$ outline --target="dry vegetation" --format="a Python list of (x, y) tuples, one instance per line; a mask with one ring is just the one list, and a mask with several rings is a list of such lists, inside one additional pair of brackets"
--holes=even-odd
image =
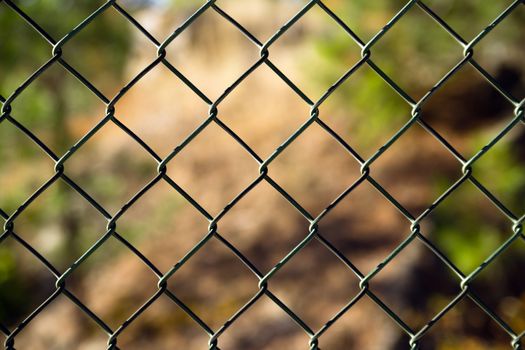
[[(207, 117), (209, 107), (165, 68), (158, 66), (132, 89), (116, 106), (116, 117), (164, 157)], [(168, 175), (214, 216), (258, 176), (258, 163), (229, 135), (213, 122), (168, 165)], [(264, 65), (242, 83), (219, 107), (218, 117), (247, 142), (261, 157), (265, 158), (310, 116), (308, 106)], [(134, 245), (161, 270), (165, 272), (207, 233), (208, 221), (170, 186), (161, 181), (118, 220), (117, 231)], [(308, 222), (273, 188), (263, 181), (218, 222), (218, 231), (253, 262), (257, 268), (266, 273), (308, 234)], [(269, 175), (315, 216), (360, 176), (359, 164), (316, 123), (270, 165)], [(320, 232), (338, 248), (365, 274), (377, 265), (411, 231), (408, 221), (366, 181), (320, 223)], [(101, 318), (115, 329), (155, 292), (157, 280), (153, 273), (113, 237), (68, 280), (68, 287)], [(256, 278), (220, 241), (213, 239), (170, 279), (169, 288), (215, 330), (258, 291)], [(122, 131), (109, 124), (77, 153), (66, 166), (66, 172), (113, 213), (156, 174), (156, 163)], [(359, 291), (357, 277), (315, 239), (269, 282), (269, 288), (314, 329), (318, 329)], [(371, 175), (413, 213), (421, 213), (439, 194), (436, 181), (449, 185), (462, 174), (456, 160), (420, 127), (414, 127), (374, 165)], [(258, 50), (216, 14), (203, 15), (169, 50), (168, 58), (212, 99), (258, 58)], [(457, 292), (455, 280), (425, 247), (418, 243), (410, 247), (372, 281), (371, 289), (417, 328), (423, 325)], [(68, 300), (61, 295), (16, 338), (18, 349), (103, 349), (108, 337)], [(120, 349), (207, 349), (208, 336), (164, 295), (119, 337)], [(219, 346), (224, 350), (303, 349), (309, 340), (302, 330), (265, 296), (220, 338)], [(483, 84), (476, 85), (474, 72), (467, 72), (454, 85), (454, 93), (438, 94), (427, 117), (459, 147), (471, 147), (467, 140), (475, 134), (499, 129), (504, 112), (492, 105), (473, 111), (454, 101), (471, 98), (478, 107), (479, 95), (487, 92)], [(347, 313), (322, 337), (321, 349), (402, 349), (406, 342), (395, 325), (373, 302), (365, 298)], [(68, 246), (67, 232), (83, 232), (75, 250), (85, 249), (104, 233), (104, 220), (78, 195), (71, 194), (63, 223), (58, 228), (51, 218), (26, 237), (46, 254)], [(481, 325), (455, 342), (449, 339), (433, 342), (446, 332), (464, 332), (461, 311), (453, 311), (429, 338), (428, 348), (451, 349), (495, 349), (507, 339), (492, 327)], [(313, 79), (303, 68), (312, 64), (303, 58), (311, 49), (294, 44), (312, 27), (321, 26), (315, 19), (298, 24), (296, 30), (275, 49), (275, 62), (302, 84)], [(364, 121), (346, 105), (344, 96), (328, 101), (320, 116), (349, 143), (359, 144), (351, 126)], [(295, 3), (279, 8), (257, 2), (257, 11), (281, 14), (272, 23), (260, 22), (261, 14), (243, 17), (264, 40), (294, 10)], [(79, 115), (70, 124), (71, 139), (76, 140), (104, 114), (102, 107)], [(150, 52), (142, 49), (142, 39), (136, 39), (133, 59), (128, 62), (127, 78), (151, 61)], [(139, 16), (159, 34), (170, 29), (147, 19), (160, 15), (152, 10)], [(362, 152), (369, 155), (393, 133), (395, 129), (369, 142)], [(452, 120), (451, 113), (463, 108), (476, 117), (464, 121)], [(40, 276), (38, 296), (53, 288), (53, 279)], [(46, 206), (45, 196), (33, 205), (35, 215)], [(64, 268), (78, 255), (56, 258)], [(430, 219), (423, 226), (430, 231), (435, 225)], [(19, 223), (21, 233), (30, 215)], [(32, 277), (43, 275), (26, 267)], [(472, 305), (460, 310), (476, 311)], [(479, 331), (489, 327), (489, 336)]]

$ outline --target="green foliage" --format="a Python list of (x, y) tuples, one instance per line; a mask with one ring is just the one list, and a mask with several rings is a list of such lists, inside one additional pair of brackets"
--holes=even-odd
[[(503, 239), (510, 236), (512, 232), (509, 223), (503, 224), (500, 221), (503, 217), (497, 208), (486, 200), (480, 200), (483, 196), (477, 189), (468, 183), (463, 185), (437, 210), (437, 214), (433, 219), (436, 226), (433, 230), (433, 236), (438, 244), (443, 248), (445, 253), (466, 273), (470, 272), (486, 258), (502, 243)], [(509, 208), (523, 208), (522, 194), (525, 189), (525, 180), (523, 176), (525, 169), (524, 165), (518, 161), (514, 144), (505, 138), (476, 162), (473, 168), (476, 178), (480, 181)], [(436, 196), (444, 192), (450, 183), (443, 178), (435, 183), (435, 192)], [(503, 271), (498, 260), (494, 264), (495, 268)], [(472, 142), (477, 145), (482, 143), (474, 138)], [(488, 140), (486, 135), (484, 141)]]
[[(505, 205), (511, 209), (516, 211), (518, 216), (524, 210), (525, 180), (524, 172), (525, 166), (519, 157), (520, 149), (519, 141), (512, 140), (512, 137), (505, 137), (478, 161), (474, 166), (474, 170), (482, 182), (503, 201)], [(525, 132), (522, 128), (517, 131)], [(483, 141), (487, 141), (486, 135)]]
[[(425, 91), (437, 81), (451, 66), (459, 61), (463, 48), (442, 28), (415, 5), (373, 47), (372, 54), (374, 61), (401, 86), (411, 91), (414, 86), (420, 93)], [(511, 2), (434, 0), (428, 1), (428, 5), (468, 41), (480, 32), (508, 6)], [(407, 1), (339, 1), (334, 0), (326, 2), (365, 42), (371, 39), (402, 7)], [(488, 56), (494, 61), (494, 45), (502, 46), (524, 47), (518, 44), (524, 40), (525, 32), (521, 30), (525, 12), (517, 10), (510, 16), (476, 47), (476, 55), (478, 59)], [(355, 47), (341, 44), (345, 41), (334, 38), (328, 41), (323, 38), (317, 41), (319, 55), (336, 67), (341, 65), (345, 56), (355, 51)], [(315, 75), (311, 79), (319, 79), (320, 83), (333, 82), (334, 78), (330, 72)], [(348, 105), (359, 108), (366, 107), (349, 95)], [(372, 95), (374, 89), (366, 87)], [(463, 20), (468, 13), (468, 21)], [(418, 31), (414, 28), (426, 28)], [(388, 123), (390, 119), (386, 118), (384, 122)]]
[[(70, 79), (63, 79), (67, 72), (56, 63), (26, 89), (13, 104), (13, 117), (23, 119), (23, 124), (37, 135), (47, 135), (52, 145), (68, 142), (66, 119), (73, 117), (72, 110), (94, 108), (87, 103), (91, 92), (80, 84), (73, 84)], [(82, 32), (63, 47), (64, 58), (74, 67), (91, 80), (100, 80), (113, 89), (119, 88), (116, 83), (123, 73), (130, 53), (132, 38), (128, 25), (122, 25), (120, 16), (113, 12), (98, 17)], [(6, 98), (28, 77), (52, 57), (52, 46), (5, 4), (0, 2), (0, 94)], [(66, 1), (56, 0), (22, 0), (14, 2), (29, 15), (57, 41), (99, 7), (104, 2), (89, 0)], [(0, 123), (0, 170), (7, 176), (16, 176), (16, 164), (32, 164), (34, 173), (42, 171), (45, 163), (40, 160), (48, 157), (25, 136), (7, 123)], [(25, 267), (16, 265), (13, 254), (5, 245), (0, 245), (0, 319), (6, 321), (6, 315), (11, 316), (20, 314), (23, 303), (22, 291), (28, 289), (27, 272), (22, 271)], [(71, 198), (63, 192), (54, 191), (49, 205), (42, 210), (25, 212), (34, 230), (46, 218), (54, 218), (59, 222), (64, 208), (71, 205)], [(18, 207), (40, 183), (20, 180), (7, 191), (1, 197), (0, 207), (5, 210)], [(76, 247), (68, 247), (72, 252)], [(0, 179), (1, 186), (6, 183)], [(73, 237), (76, 232), (69, 232)]]
[(12, 250), (12, 246), (7, 245), (4, 241), (4, 245), (0, 245), (0, 318), (3, 322), (8, 321), (10, 322), (13, 318), (17, 318), (23, 315), (24, 312), (27, 312), (28, 306), (25, 305), (24, 295), (27, 295), (27, 291), (28, 289), (20, 275), (20, 270), (18, 266), (19, 261), (17, 261), (15, 257), (16, 253)]
[[(399, 85), (416, 99), (421, 96), (463, 57), (462, 48), (450, 35), (419, 9), (415, 5), (372, 49), (372, 60)], [(431, 230), (425, 233), (465, 274), (469, 274), (497, 249), (512, 233), (509, 221), (502, 218), (497, 208), (488, 201), (480, 200), (481, 192), (473, 187), (470, 191), (458, 190), (431, 214)], [(356, 73), (348, 80), (355, 80), (354, 84), (344, 84), (339, 88), (344, 92), (333, 95), (347, 111), (347, 117), (355, 120), (347, 124), (355, 138), (353, 142), (357, 145), (367, 145), (382, 135), (391, 135), (399, 129), (400, 118), (408, 118), (402, 107), (407, 104), (384, 93), (385, 84), (368, 68), (365, 74)], [(525, 166), (518, 142), (507, 136), (475, 163), (474, 174), (511, 209), (518, 215), (523, 215), (525, 190)], [(494, 75), (497, 67), (512, 61), (518, 62), (525, 52), (523, 23), (525, 19), (525, 11), (518, 9), (475, 47), (475, 58)], [(467, 41), (471, 40), (502, 12), (512, 1), (479, 1), (427, 0), (426, 3)], [(390, 20), (406, 1), (333, 1), (327, 2), (366, 43)], [(490, 271), (478, 275), (476, 282), (487, 286), (497, 273), (500, 284), (494, 288), (504, 295), (509, 294), (513, 273), (518, 273), (518, 268), (510, 269), (504, 264), (510, 260), (519, 266), (524, 266), (523, 247), (514, 243), (506, 253), (491, 264)], [(341, 67), (342, 58), (356, 48), (352, 47), (346, 48), (337, 41), (319, 40), (317, 53), (320, 57), (313, 60), (323, 60), (333, 67)], [(503, 126), (503, 121), (498, 128), (482, 132), (481, 140), (467, 131), (463, 137), (473, 142), (473, 148), (477, 150), (495, 136)], [(436, 198), (446, 190), (454, 179), (436, 178), (433, 186)], [(327, 74), (318, 71), (309, 79), (316, 79), (321, 84), (330, 84), (338, 78), (329, 69)], [(457, 343), (444, 345), (443, 349), (456, 349), (462, 347)], [(472, 348), (484, 348), (478, 341), (472, 340)], [(441, 296), (436, 294), (430, 296), (430, 300)], [(510, 46), (514, 51), (502, 49)]]
[[(110, 78), (117, 77), (123, 72), (131, 44), (131, 37), (128, 24), (122, 25), (123, 19), (111, 9), (100, 15), (68, 43), (63, 48), (65, 59), (75, 56), (74, 62), (68, 62), (82, 73), (91, 78), (101, 76), (113, 83)], [(0, 53), (2, 57), (1, 68), (10, 74), (0, 75), (0, 94), (9, 95), (15, 86), (12, 82), (21, 83), (20, 77), (27, 77), (46, 61), (51, 58), (52, 46), (13, 11), (2, 4), (0, 11)], [(87, 0), (65, 2), (54, 0), (44, 1), (20, 1), (18, 5), (57, 41), (81, 22), (100, 6), (104, 2)], [(57, 16), (61, 16), (60, 21), (56, 20)], [(50, 85), (53, 79), (48, 79)], [(60, 15), (66, 12), (67, 16)]]

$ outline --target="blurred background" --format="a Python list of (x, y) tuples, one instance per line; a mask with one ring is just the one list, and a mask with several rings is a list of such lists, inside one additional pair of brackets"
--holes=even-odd
[[(208, 106), (167, 68), (160, 64), (136, 84), (116, 105), (115, 116), (163, 158), (208, 117)], [(60, 65), (53, 65), (15, 99), (11, 115), (61, 156), (105, 115), (105, 104)], [(514, 118), (513, 106), (473, 68), (467, 64), (424, 105), (422, 117), (468, 159)], [(317, 5), (270, 47), (270, 60), (315, 101), (360, 58), (360, 47)], [(264, 64), (238, 86), (219, 106), (218, 117), (265, 159), (309, 117), (309, 106)], [(410, 106), (365, 64), (320, 106), (320, 117), (366, 160), (410, 118)], [(372, 48), (373, 61), (416, 100), (420, 98), (463, 57), (463, 48), (416, 5)], [(155, 160), (119, 128), (109, 122), (65, 163), (65, 172), (112, 215), (158, 173)], [(85, 199), (60, 180), (34, 201), (15, 221), (15, 231), (62, 272), (105, 233), (106, 221)], [(167, 47), (167, 59), (213, 101), (259, 58), (259, 49), (216, 12), (209, 9)], [(224, 131), (213, 122), (168, 164), (168, 174), (213, 216), (258, 176), (258, 163)], [(63, 47), (63, 58), (110, 98), (156, 57), (156, 47), (113, 8), (109, 8)], [(466, 181), (422, 222), (422, 232), (467, 275), (512, 234), (512, 223), (476, 188)], [(271, 164), (268, 174), (315, 217), (359, 177), (360, 165), (330, 136), (315, 123)], [(410, 233), (410, 222), (372, 186), (365, 181), (320, 222), (320, 232), (366, 275)], [(208, 221), (167, 183), (160, 181), (118, 220), (117, 231), (134, 245), (164, 273), (207, 233)], [(132, 252), (112, 237), (65, 281), (69, 289), (114, 330), (155, 292), (158, 279)], [(308, 234), (308, 221), (264, 180), (219, 221), (218, 231), (254, 263), (265, 274)], [(372, 176), (416, 217), (461, 176), (461, 164), (419, 125), (415, 125), (372, 165)], [(358, 277), (315, 239), (270, 280), (269, 289), (316, 331), (359, 292)], [(458, 278), (425, 246), (416, 240), (371, 281), (370, 288), (413, 329), (420, 329), (460, 292)], [(170, 279), (168, 288), (216, 330), (257, 292), (257, 278), (221, 243), (213, 239)], [(0, 322), (12, 330), (54, 291), (55, 277), (11, 236), (0, 242)], [(35, 144), (8, 121), (0, 122), (0, 208), (9, 215), (54, 173), (54, 162)], [(16, 337), (16, 349), (105, 349), (107, 335), (66, 297), (59, 296)], [(163, 295), (117, 338), (120, 349), (207, 349), (208, 335), (168, 298)], [(519, 239), (475, 280), (472, 287), (482, 300), (518, 333), (525, 329), (525, 244)], [(220, 349), (307, 349), (308, 337), (280, 308), (264, 296), (219, 338)], [(4, 3), (0, 2), (0, 95), (7, 97), (32, 73), (51, 57), (51, 46)], [(474, 57), (517, 100), (525, 98), (525, 6), (520, 6), (476, 47)], [(474, 176), (518, 217), (525, 211), (525, 128), (520, 124), (474, 165)], [(408, 349), (408, 338), (379, 307), (364, 297), (320, 338), (321, 349)], [(423, 337), (421, 349), (510, 349), (510, 337), (474, 303), (465, 298)], [(307, 2), (303, 0), (218, 0), (218, 5), (264, 43)], [(468, 42), (513, 2), (509, 0), (426, 0), (427, 4)], [(58, 40), (105, 2), (101, 1), (17, 0), (16, 4)], [(201, 0), (117, 1), (161, 42), (202, 4)], [(400, 0), (324, 1), (364, 41), (370, 40), (406, 2)]]

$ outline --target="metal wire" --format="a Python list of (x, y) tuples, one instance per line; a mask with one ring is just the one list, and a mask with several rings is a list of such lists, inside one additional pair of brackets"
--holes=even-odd
[[(25, 21), (50, 45), (51, 57), (7, 97), (0, 96), (1, 110), (0, 123), (10, 123), (40, 147), (55, 163), (55, 174), (10, 214), (0, 208), (0, 215), (4, 222), (0, 243), (10, 236), (42, 263), (56, 278), (56, 290), (14, 328), (10, 329), (0, 323), (0, 332), (5, 335), (5, 349), (15, 349), (15, 339), (33, 319), (60, 295), (64, 295), (96, 323), (108, 336), (107, 349), (117, 349), (118, 336), (162, 295), (166, 295), (196, 322), (209, 337), (209, 349), (219, 349), (220, 337), (226, 329), (235, 325), (236, 320), (262, 298), (267, 298), (289, 315), (309, 337), (309, 349), (318, 349), (323, 334), (362, 298), (368, 298), (387, 314), (399, 328), (409, 336), (409, 349), (418, 349), (420, 341), (441, 318), (463, 299), (469, 298), (500, 327), (508, 334), (510, 346), (514, 349), (521, 349), (520, 340), (525, 337), (525, 330), (515, 330), (501, 319), (470, 287), (472, 281), (516, 240), (524, 239), (523, 224), (525, 217), (517, 215), (504, 205), (476, 179), (473, 165), (518, 124), (524, 121), (525, 100), (519, 101), (501, 86), (475, 59), (475, 47), (498, 25), (525, 1), (516, 0), (470, 41), (466, 41), (448, 24), (422, 1), (411, 0), (369, 41), (365, 42), (346, 25), (343, 20), (320, 0), (311, 0), (265, 42), (260, 41), (238, 22), (221, 8), (216, 0), (208, 0), (163, 41), (158, 40), (115, 0), (110, 0), (96, 10), (62, 38), (56, 40), (11, 0), (0, 0), (0, 5), (8, 8)], [(159, 64), (165, 66), (209, 106), (208, 117), (183, 141), (164, 158), (155, 153), (147, 144), (116, 117), (116, 103), (141, 79)], [(496, 136), (469, 159), (465, 159), (447, 140), (422, 119), (422, 106), (464, 65), (470, 65), (503, 96), (514, 109), (514, 117)], [(17, 120), (12, 104), (22, 92), (53, 65), (60, 65), (75, 77), (106, 105), (106, 112), (102, 119), (75, 144), (62, 155), (55, 153), (30, 130)], [(363, 158), (321, 119), (319, 109), (326, 99), (357, 71), (366, 64), (411, 106), (411, 115), (402, 127), (368, 159)], [(321, 9), (333, 19), (361, 49), (361, 59), (323, 93), (319, 100), (312, 100), (271, 62), (271, 48), (297, 21), (314, 7)], [(220, 104), (240, 83), (262, 65), (266, 65), (299, 96), (310, 109), (309, 118), (266, 159), (262, 158), (219, 118)], [(391, 28), (416, 6), (440, 25), (463, 50), (463, 57), (420, 100), (415, 100), (375, 64), (372, 57), (374, 47)], [(93, 206), (107, 221), (106, 232), (70, 266), (63, 272), (58, 270), (16, 232), (16, 220), (32, 202), (57, 181), (63, 181)], [(252, 157), (259, 167), (259, 176), (243, 190), (214, 217), (167, 175), (167, 166), (193, 139), (212, 123), (222, 128)], [(113, 123), (144, 149), (158, 164), (157, 175), (113, 215), (106, 210), (64, 172), (71, 157), (106, 124)], [(110, 237), (114, 237), (141, 260), (158, 277), (158, 291), (115, 330), (110, 327), (74, 295), (67, 287), (67, 280), (83, 262), (102, 246)], [(280, 154), (314, 123), (336, 140), (361, 166), (361, 176), (315, 217), (304, 208), (269, 176), (268, 169)], [(165, 181), (179, 193), (209, 221), (208, 229), (201, 240), (167, 272), (163, 273), (136, 248), (117, 232), (119, 218), (156, 184)], [(489, 199), (507, 218), (509, 225), (508, 238), (471, 273), (465, 274), (448, 259), (421, 231), (420, 222), (439, 206), (441, 202), (468, 180)], [(157, 47), (157, 58), (141, 71), (112, 98), (106, 96), (62, 57), (62, 49), (92, 21), (110, 8), (114, 9)], [(209, 98), (166, 59), (166, 47), (207, 11), (213, 11), (223, 17), (259, 49), (260, 57), (215, 100)], [(373, 178), (371, 171), (375, 162), (408, 130), (418, 123), (454, 156), (462, 168), (462, 176), (416, 218)], [(303, 240), (268, 272), (264, 275), (231, 243), (219, 233), (220, 221), (239, 201), (263, 181), (269, 184), (297, 209), (310, 224)], [(404, 240), (375, 268), (363, 273), (321, 233), (319, 222), (348, 195), (364, 182), (368, 182), (396, 207), (411, 225)], [(218, 329), (211, 328), (167, 287), (168, 280), (201, 249), (212, 239), (217, 240), (236, 255), (258, 279), (258, 292)], [(313, 329), (271, 291), (268, 284), (272, 277), (312, 240), (316, 240), (344, 263), (359, 279), (360, 292), (319, 329)], [(412, 329), (369, 288), (369, 283), (386, 265), (415, 240), (422, 241), (458, 278), (459, 294), (420, 329)]]

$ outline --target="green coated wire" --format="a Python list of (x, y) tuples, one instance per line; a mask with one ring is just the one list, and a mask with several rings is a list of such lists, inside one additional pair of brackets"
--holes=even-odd
[[(521, 349), (521, 341), (525, 336), (525, 330), (515, 331), (471, 289), (471, 284), (478, 275), (517, 240), (524, 239), (523, 224), (525, 216), (516, 215), (476, 179), (473, 165), (496, 145), (501, 139), (525, 120), (525, 100), (519, 101), (476, 61), (475, 47), (525, 1), (515, 0), (472, 40), (467, 42), (444, 20), (422, 1), (409, 0), (368, 42), (364, 42), (339, 16), (320, 0), (310, 0), (264, 43), (220, 7), (220, 1), (207, 0), (175, 30), (163, 40), (159, 40), (141, 25), (139, 21), (115, 0), (108, 0), (58, 41), (11, 0), (0, 0), (0, 6), (6, 7), (29, 24), (50, 46), (50, 58), (8, 96), (0, 96), (0, 123), (10, 123), (38, 146), (55, 163), (54, 174), (10, 214), (0, 208), (0, 216), (4, 222), (0, 244), (9, 236), (40, 261), (55, 278), (55, 291), (14, 328), (10, 329), (0, 322), (0, 333), (5, 335), (4, 349), (15, 350), (15, 339), (35, 317), (50, 305), (59, 295), (64, 295), (108, 335), (107, 349), (118, 349), (118, 338), (137, 318), (163, 295), (167, 296), (209, 336), (208, 349), (219, 349), (220, 336), (262, 298), (266, 298), (286, 313), (309, 338), (305, 348), (318, 350), (326, 331), (363, 298), (369, 299), (389, 316), (397, 327), (410, 338), (406, 348), (419, 349), (421, 339), (452, 309), (463, 299), (469, 298), (503, 330), (508, 334), (510, 349)], [(424, 113), (422, 108), (445, 83), (466, 65), (470, 65), (514, 107), (514, 117), (490, 141), (469, 159), (465, 159), (446, 139), (421, 118)], [(163, 65), (209, 107), (207, 118), (164, 158), (155, 153), (152, 148), (116, 117), (116, 103), (137, 83), (158, 65)], [(106, 106), (106, 111), (97, 124), (63, 154), (56, 154), (30, 130), (17, 120), (11, 103), (46, 71), (56, 65), (60, 65), (85, 86)], [(412, 109), (404, 125), (368, 159), (364, 158), (323, 121), (319, 108), (342, 84), (367, 64)], [(272, 62), (271, 51), (273, 45), (306, 14), (315, 7), (323, 11), (361, 48), (361, 59), (350, 68), (316, 100), (312, 100), (282, 71)], [(297, 129), (264, 160), (220, 118), (221, 102), (263, 64), (279, 78), (311, 109), (304, 123)], [(58, 269), (16, 232), (16, 219), (56, 181), (62, 181), (79, 194), (107, 220), (106, 231), (63, 272)], [(111, 214), (79, 185), (65, 174), (69, 159), (109, 122), (123, 131), (157, 162), (157, 174), (115, 213)], [(438, 24), (463, 50), (463, 56), (420, 100), (415, 100), (378, 66), (373, 59), (374, 48), (397, 23), (414, 8), (418, 7)], [(167, 174), (167, 169), (173, 159), (211, 124), (215, 124), (227, 132), (253, 159), (260, 174), (216, 215), (212, 215)], [(470, 273), (463, 272), (423, 233), (419, 223), (468, 180), (496, 206), (509, 220), (509, 237)], [(132, 79), (112, 98), (106, 96), (62, 57), (63, 51), (68, 49), (68, 42), (80, 33), (94, 20), (110, 8), (114, 9), (157, 48), (157, 57)], [(271, 165), (311, 124), (317, 124), (345, 150), (361, 166), (361, 175), (317, 215), (311, 214), (269, 175)], [(198, 243), (167, 271), (163, 272), (135, 247), (118, 233), (120, 217), (159, 182), (165, 182), (174, 189), (209, 222), (208, 228)], [(419, 125), (451, 153), (462, 169), (462, 175), (416, 218), (373, 178), (373, 164), (403, 135), (415, 125)], [(371, 271), (362, 272), (324, 236), (319, 224), (342, 200), (366, 181), (396, 208), (410, 224), (410, 230), (403, 241)], [(156, 292), (115, 329), (111, 328), (94, 312), (79, 300), (68, 287), (67, 280), (85, 261), (113, 237), (142, 261), (158, 279)], [(216, 12), (247, 38), (260, 52), (259, 58), (230, 84), (217, 99), (212, 100), (166, 58), (166, 48), (201, 16), (210, 11)], [(297, 210), (310, 225), (300, 242), (266, 273), (261, 272), (240, 250), (220, 234), (221, 219), (244, 197), (262, 182), (266, 182)], [(271, 291), (271, 278), (312, 240), (316, 240), (341, 261), (359, 280), (359, 292), (318, 329), (313, 329)], [(232, 252), (258, 279), (258, 291), (222, 325), (214, 330), (168, 288), (168, 283), (187, 262), (212, 240), (216, 240)], [(400, 253), (416, 240), (428, 247), (457, 278), (459, 293), (419, 330), (414, 330), (370, 289), (370, 282)]]

